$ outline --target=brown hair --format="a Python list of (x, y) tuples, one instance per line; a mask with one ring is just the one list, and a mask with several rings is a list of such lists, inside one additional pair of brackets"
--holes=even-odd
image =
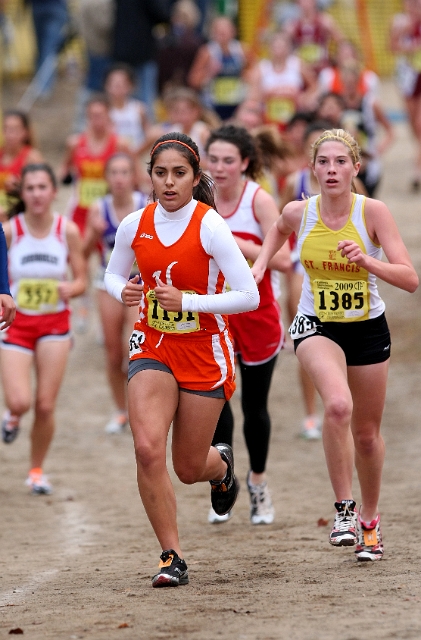
[(283, 160), (294, 157), (294, 151), (288, 142), (283, 139), (278, 129), (275, 125), (263, 125), (253, 130), (253, 135), (264, 166), (270, 169), (273, 167), (273, 163), (276, 158)]
[(207, 152), (212, 143), (219, 141), (227, 142), (236, 146), (240, 154), (242, 160), (248, 159), (248, 165), (244, 172), (245, 175), (252, 180), (256, 180), (262, 172), (263, 166), (258, 147), (254, 138), (244, 127), (240, 127), (229, 124), (225, 124), (218, 129), (212, 131), (206, 143), (205, 148)]
[[(151, 177), (153, 167), (160, 153), (165, 150), (171, 149), (175, 149), (185, 158), (192, 168), (194, 177), (200, 176), (199, 184), (193, 188), (193, 198), (207, 204), (216, 210), (214, 198), (213, 182), (207, 174), (203, 173), (200, 164), (200, 157), (197, 145), (190, 137), (183, 133), (177, 132), (170, 132), (157, 139), (152, 147), (150, 161), (147, 168)], [(156, 200), (155, 192), (153, 192), (153, 200)]]
[(3, 123), (8, 118), (13, 117), (18, 118), (26, 132), (26, 136), (24, 140), (24, 145), (34, 146), (34, 138), (28, 114), (22, 111), (15, 109), (11, 109), (4, 112), (3, 117)]

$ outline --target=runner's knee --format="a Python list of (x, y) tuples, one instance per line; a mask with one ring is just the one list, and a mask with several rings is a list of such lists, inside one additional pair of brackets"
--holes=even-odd
[(367, 456), (371, 455), (376, 452), (378, 447), (380, 435), (378, 433), (378, 426), (379, 425), (375, 424), (373, 429), (368, 428), (367, 430), (358, 432), (354, 435), (354, 441), (355, 447), (357, 451), (360, 455)]
[(328, 399), (327, 403), (325, 405), (325, 418), (328, 422), (332, 422), (336, 424), (350, 424), (352, 411), (352, 402), (351, 398), (348, 398), (343, 395), (338, 395)]
[(26, 413), (30, 408), (31, 404), (29, 398), (20, 397), (16, 395), (7, 403), (10, 411), (12, 415), (20, 416)]
[(187, 485), (192, 484), (198, 482), (203, 472), (203, 464), (199, 465), (189, 460), (187, 462), (185, 458), (179, 462), (173, 461), (174, 469), (177, 476), (182, 483)]
[(52, 398), (46, 397), (41, 397), (36, 399), (35, 410), (37, 416), (43, 418), (47, 418), (54, 412), (55, 408), (55, 402)]
[(163, 464), (165, 467), (165, 451), (163, 454), (160, 448), (154, 441), (144, 439), (135, 441), (135, 455), (137, 464), (143, 471), (149, 471), (154, 469)]

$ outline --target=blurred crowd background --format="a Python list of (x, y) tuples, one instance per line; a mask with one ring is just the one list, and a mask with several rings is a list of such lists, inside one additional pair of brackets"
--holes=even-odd
[[(156, 137), (171, 129), (182, 130), (193, 138), (202, 150), (211, 129), (228, 120), (252, 130), (262, 125), (271, 125), (287, 145), (280, 153), (282, 161), (288, 155), (297, 161), (285, 165), (276, 177), (277, 191), (282, 191), (284, 178), (302, 165), (305, 126), (315, 120), (323, 120), (326, 126), (342, 126), (356, 135), (366, 159), (362, 177), (368, 195), (374, 195), (380, 179), (380, 157), (393, 140), (392, 120), (404, 116), (379, 103), (379, 89), (382, 79), (394, 76), (397, 61), (405, 55), (403, 42), (412, 28), (411, 57), (414, 45), (420, 49), (421, 2), (415, 0), (153, 0), (0, 0), (2, 107), (18, 109), (29, 116), (43, 105), (63, 110), (63, 102), (71, 102), (74, 109), (71, 124), (62, 122), (58, 136), (83, 132), (87, 126), (87, 104), (92, 97), (105, 94), (116, 133), (125, 138), (140, 162)], [(411, 178), (412, 187), (418, 189), (421, 183), (421, 159), (415, 159)], [(70, 96), (57, 87), (57, 78), (73, 88)], [(408, 114), (415, 138), (421, 139), (421, 129)], [(408, 24), (393, 42), (392, 30), (399, 31), (405, 20)], [(419, 97), (415, 96), (412, 107), (417, 109)], [(42, 111), (37, 111), (35, 120), (42, 119)], [(411, 58), (412, 71), (418, 67)]]

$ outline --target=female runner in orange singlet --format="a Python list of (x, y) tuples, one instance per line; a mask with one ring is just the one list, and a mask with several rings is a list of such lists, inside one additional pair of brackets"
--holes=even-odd
[[(109, 292), (128, 306), (140, 306), (139, 318), (130, 340), (130, 353), (128, 395), (129, 419), (135, 446), (139, 490), (144, 507), (163, 551), (159, 571), (151, 580), (154, 587), (176, 586), (188, 583), (188, 574), (178, 538), (175, 495), (166, 465), (166, 447), (169, 430), (172, 422), (172, 457), (175, 472), (182, 482), (190, 484), (200, 481), (210, 481), (212, 507), (221, 515), (229, 511), (236, 500), (238, 484), (234, 474), (232, 449), (226, 444), (210, 445), (224, 401), (230, 398), (235, 388), (233, 348), (226, 314), (247, 311), (258, 307), (259, 295), (248, 265), (225, 222), (215, 211), (210, 179), (201, 172), (198, 146), (185, 134), (172, 132), (159, 138), (152, 149), (149, 169), (154, 190), (154, 203), (124, 218), (118, 229), (114, 248), (105, 276), (105, 283)], [(134, 259), (138, 264), (140, 275), (128, 280)], [(226, 290), (225, 279), (230, 283), (230, 291)]]

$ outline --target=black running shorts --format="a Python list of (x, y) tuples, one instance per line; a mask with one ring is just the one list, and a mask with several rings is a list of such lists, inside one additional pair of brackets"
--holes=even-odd
[(316, 335), (324, 336), (339, 345), (344, 352), (347, 366), (357, 366), (374, 364), (386, 361), (390, 356), (391, 341), (390, 334), (384, 312), (379, 317), (363, 321), (345, 322), (322, 322), (315, 316), (306, 316), (317, 324), (317, 329), (315, 333), (305, 337), (294, 340), (294, 351), (304, 341)]

